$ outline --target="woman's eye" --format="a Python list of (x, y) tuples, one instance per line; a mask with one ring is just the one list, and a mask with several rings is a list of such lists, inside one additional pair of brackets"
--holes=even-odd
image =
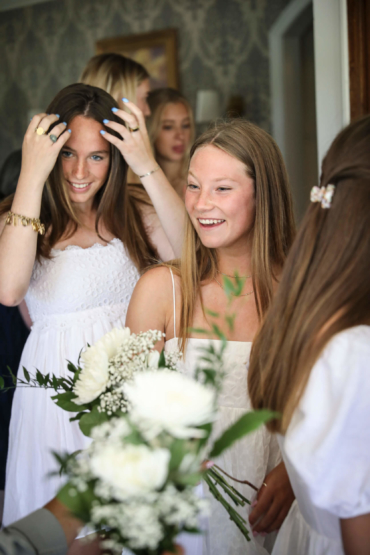
[(221, 191), (228, 191), (232, 189), (229, 187), (218, 187), (218, 189), (216, 190)]
[(63, 150), (61, 154), (62, 154), (62, 157), (66, 158), (70, 158), (72, 155), (73, 154), (69, 151), (67, 151)]
[(188, 183), (187, 188), (190, 189), (194, 190), (198, 188), (198, 186), (194, 184), (190, 183)]
[(184, 129), (189, 129), (190, 128), (190, 124), (188, 123), (186, 124), (185, 124), (181, 127)]
[(102, 156), (97, 155), (93, 155), (91, 156), (92, 160), (97, 161), (99, 161), (103, 159)]
[(172, 130), (172, 126), (166, 125), (161, 128), (164, 130)]

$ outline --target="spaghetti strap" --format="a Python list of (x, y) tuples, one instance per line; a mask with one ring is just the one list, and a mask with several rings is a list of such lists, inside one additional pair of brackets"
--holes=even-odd
[(173, 273), (171, 268), (169, 268), (171, 274), (173, 289), (173, 306), (174, 314), (173, 318), (174, 324), (174, 338), (176, 338), (176, 302), (175, 283)]

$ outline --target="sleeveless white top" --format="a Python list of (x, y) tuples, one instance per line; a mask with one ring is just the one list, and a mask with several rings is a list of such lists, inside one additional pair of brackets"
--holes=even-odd
[[(64, 251), (52, 250), (52, 258), (35, 263), (26, 301), (33, 323), (32, 329), (23, 351), (18, 375), (23, 378), (22, 366), (32, 373), (38, 368), (43, 374), (52, 373), (58, 376), (68, 376), (67, 359), (76, 364), (81, 350), (88, 344), (92, 344), (114, 327), (124, 327), (128, 305), (139, 274), (121, 241), (115, 238), (106, 246), (98, 244), (86, 249), (69, 245)], [(50, 398), (56, 394), (54, 390), (35, 389), (16, 387), (12, 409), (6, 479), (4, 525), (19, 519), (48, 502), (55, 494), (62, 483), (60, 476), (47, 476), (51, 471), (59, 470), (51, 451), (73, 452), (86, 446), (90, 440), (82, 434), (77, 423), (68, 421), (74, 415), (58, 408)]]
[[(251, 536), (251, 541), (247, 542), (235, 524), (229, 520), (228, 514), (219, 502), (215, 501), (204, 483), (202, 490), (211, 503), (211, 515), (205, 525), (205, 533), (203, 537), (186, 534), (180, 536), (180, 543), (184, 546), (186, 555), (259, 555), (270, 553), (276, 534), (271, 534), (265, 538)], [(276, 436), (272, 435), (263, 426), (237, 443), (215, 461), (222, 469), (235, 478), (248, 481), (260, 488), (266, 475), (282, 460)], [(246, 412), (252, 410), (247, 390), (247, 373), (252, 342), (228, 341), (224, 356), (226, 374), (219, 400), (219, 418), (214, 427), (214, 438), (218, 437), (222, 431), (231, 425)], [(185, 357), (180, 370), (193, 377), (199, 355), (198, 348), (207, 346), (211, 342), (216, 345), (220, 343), (218, 340), (190, 338), (187, 343)], [(171, 271), (173, 286), (174, 318), (174, 338), (165, 343), (165, 351), (171, 351), (178, 349), (178, 339), (176, 335), (176, 321), (175, 288), (173, 276)], [(254, 501), (256, 492), (249, 486), (232, 481), (226, 477), (247, 499)], [(248, 518), (252, 508), (248, 505), (238, 509), (247, 522), (248, 529), (250, 529)]]

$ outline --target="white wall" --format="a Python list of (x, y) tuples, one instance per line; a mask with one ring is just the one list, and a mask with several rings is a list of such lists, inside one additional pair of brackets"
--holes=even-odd
[(314, 22), (315, 70), (316, 94), (316, 106), (318, 153), (319, 166), (333, 139), (342, 128), (350, 122), (349, 75), (348, 37), (347, 7), (346, 0), (313, 0)]

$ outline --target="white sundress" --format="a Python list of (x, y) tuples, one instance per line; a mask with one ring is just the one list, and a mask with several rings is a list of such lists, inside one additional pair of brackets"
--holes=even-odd
[[(139, 274), (120, 240), (115, 238), (106, 246), (98, 244), (86, 249), (69, 245), (64, 251), (52, 250), (52, 258), (35, 263), (26, 301), (33, 323), (31, 331), (22, 354), (18, 375), (23, 378), (23, 365), (31, 374), (37, 369), (44, 374), (49, 372), (59, 376), (68, 376), (67, 360), (76, 364), (82, 347), (95, 342), (114, 327), (124, 327), (129, 302)], [(5, 500), (3, 524), (7, 525), (41, 507), (53, 497), (63, 482), (59, 476), (49, 476), (50, 471), (58, 470), (58, 465), (50, 451), (73, 452), (87, 446), (91, 440), (82, 434), (77, 423), (68, 421), (74, 413), (69, 413), (56, 406), (50, 397), (56, 394), (54, 390), (36, 389), (17, 387), (15, 392), (10, 426), (5, 493)]]
[[(270, 553), (276, 534), (270, 534), (265, 538), (258, 536), (254, 538), (250, 532), (251, 542), (247, 541), (233, 522), (229, 520), (229, 515), (219, 502), (210, 494), (206, 485), (202, 484), (198, 491), (202, 490), (211, 503), (211, 515), (202, 526), (205, 530), (203, 536), (198, 535), (184, 534), (179, 537), (179, 543), (184, 547), (186, 555), (266, 555)], [(260, 489), (266, 475), (282, 460), (276, 436), (269, 433), (263, 425), (257, 430), (238, 442), (215, 461), (224, 470), (233, 477), (250, 482)], [(225, 352), (226, 374), (219, 400), (219, 418), (214, 427), (214, 436), (217, 437), (245, 413), (252, 410), (247, 390), (247, 373), (252, 342), (229, 341)], [(189, 338), (187, 343), (185, 361), (182, 365), (182, 371), (188, 375), (193, 377), (199, 355), (198, 347), (206, 347), (211, 342), (217, 345), (220, 341), (197, 338)], [(233, 482), (226, 477), (247, 499), (253, 501), (257, 493), (247, 485)], [(170, 352), (178, 349), (178, 339), (176, 335), (176, 325), (174, 325), (174, 338), (165, 342), (165, 350)], [(239, 509), (249, 528), (248, 517), (252, 508), (247, 505)], [(174, 322), (176, 322), (175, 289), (174, 290)]]

